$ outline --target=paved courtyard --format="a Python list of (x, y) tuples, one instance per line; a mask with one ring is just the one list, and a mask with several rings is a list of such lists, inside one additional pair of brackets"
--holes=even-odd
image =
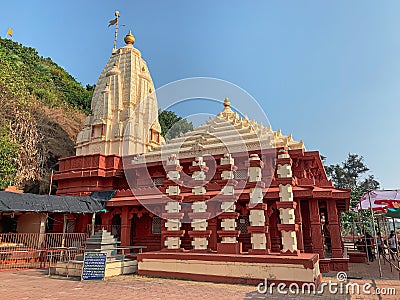
[[(395, 288), (400, 294), (400, 280), (389, 280), (359, 279), (349, 279), (353, 283), (363, 284), (368, 282), (371, 286), (371, 295), (331, 295), (327, 290), (321, 295), (310, 296), (290, 295), (279, 295), (275, 289), (273, 294), (259, 294), (255, 286), (221, 284), (156, 278), (150, 278), (138, 276), (120, 276), (111, 278), (104, 281), (92, 281), (82, 282), (78, 280), (52, 276), (48, 278), (46, 270), (25, 270), (21, 271), (8, 271), (0, 272), (0, 299), (16, 299), (20, 300), (27, 299), (77, 299), (81, 300), (98, 299), (199, 299), (298, 299), (399, 299), (398, 295), (387, 295), (381, 296), (373, 295), (377, 288)], [(363, 276), (368, 275), (368, 269), (373, 269), (372, 265), (352, 266), (365, 268)], [(338, 282), (335, 277), (325, 277), (324, 282), (332, 281)]]

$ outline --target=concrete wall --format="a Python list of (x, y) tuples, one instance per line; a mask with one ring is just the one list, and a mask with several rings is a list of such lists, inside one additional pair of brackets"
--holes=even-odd
[(18, 216), (17, 228), (17, 232), (20, 233), (44, 233), (45, 231), (46, 214), (40, 213), (27, 213)]

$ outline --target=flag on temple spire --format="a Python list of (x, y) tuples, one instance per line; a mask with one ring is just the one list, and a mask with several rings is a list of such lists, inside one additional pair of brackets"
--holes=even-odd
[(8, 35), (12, 38), (13, 33), (13, 29), (11, 28), (9, 28), (7, 32)]
[(118, 19), (120, 16), (120, 14), (118, 10), (116, 11), (115, 12), (115, 19), (114, 19), (110, 21), (109, 22), (108, 27), (112, 26), (113, 25), (117, 25), (118, 27)]
[(115, 19), (114, 19), (110, 21), (109, 22), (108, 28), (109, 27), (113, 25), (115, 25), (115, 30), (114, 45), (113, 49), (116, 49), (116, 46), (118, 34), (119, 25), (118, 27), (118, 19), (120, 16), (120, 15), (119, 11), (115, 11)]
[(116, 24), (118, 20), (118, 18), (116, 18), (110, 21), (109, 22), (108, 27), (109, 27)]

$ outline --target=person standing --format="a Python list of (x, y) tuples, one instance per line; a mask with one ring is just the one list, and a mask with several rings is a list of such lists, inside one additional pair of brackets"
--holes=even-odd
[(372, 250), (372, 244), (373, 246), (372, 240), (372, 236), (367, 232), (366, 231), (365, 238), (365, 242), (367, 247), (368, 255), (370, 262), (373, 262), (375, 258), (375, 256)]
[(384, 245), (382, 237), (380, 232), (378, 232), (377, 235), (377, 241), (378, 251), (378, 255), (383, 255), (384, 257)]
[(395, 256), (397, 256), (396, 240), (395, 239), (394, 233), (391, 233), (388, 240), (388, 245), (390, 250), (390, 254), (391, 254), (393, 260), (397, 260), (395, 258)]

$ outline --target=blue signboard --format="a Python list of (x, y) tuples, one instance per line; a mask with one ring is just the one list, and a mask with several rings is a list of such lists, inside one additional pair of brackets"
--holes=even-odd
[(84, 256), (84, 260), (81, 279), (84, 280), (103, 280), (105, 276), (105, 272), (106, 264), (107, 253), (97, 252), (85, 252)]

